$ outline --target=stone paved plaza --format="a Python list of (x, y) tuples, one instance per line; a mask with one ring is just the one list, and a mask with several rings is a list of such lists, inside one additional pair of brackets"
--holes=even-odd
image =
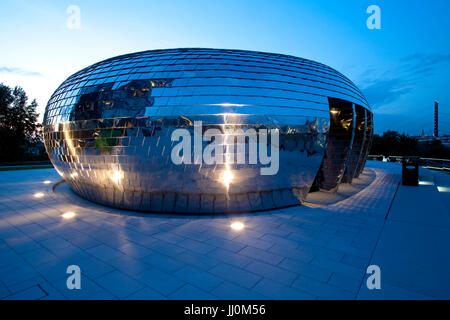
[[(70, 191), (65, 183), (54, 185), (61, 180), (54, 169), (0, 171), (0, 299), (450, 299), (450, 176), (420, 168), (420, 187), (401, 186), (401, 168), (399, 164), (368, 162), (364, 175), (368, 183), (362, 188), (343, 186), (342, 195), (330, 203), (317, 202), (323, 195), (311, 196), (314, 201), (306, 205), (253, 214), (222, 216), (192, 216), (133, 213), (100, 206), (79, 198)], [(381, 290), (368, 290), (366, 286), (366, 270), (369, 265), (378, 265), (381, 269)], [(66, 285), (68, 265), (78, 265), (81, 270), (81, 290), (69, 290)], [(244, 224), (243, 230), (235, 230), (229, 226), (236, 221)]]

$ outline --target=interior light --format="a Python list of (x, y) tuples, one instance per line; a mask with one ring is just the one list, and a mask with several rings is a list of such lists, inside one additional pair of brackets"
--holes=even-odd
[(44, 196), (44, 193), (40, 192), (36, 193), (34, 195), (35, 198), (40, 198)]
[(243, 229), (244, 229), (245, 226), (244, 225), (242, 222), (234, 222), (231, 224), (231, 228), (234, 230), (239, 231)]
[(52, 182), (50, 180), (46, 180), (42, 182), (45, 184), (49, 184)]

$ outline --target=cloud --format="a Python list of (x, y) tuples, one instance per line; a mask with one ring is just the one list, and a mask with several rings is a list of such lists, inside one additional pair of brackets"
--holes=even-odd
[(450, 54), (427, 54), (429, 55), (421, 54), (416, 54), (408, 56), (404, 59), (405, 61), (410, 62), (417, 64), (417, 62), (428, 65), (436, 65), (441, 63), (450, 61)]
[(402, 96), (408, 93), (412, 90), (412, 87), (408, 86), (408, 82), (398, 78), (392, 78), (394, 79), (383, 80), (377, 81), (370, 85), (362, 89), (362, 91), (368, 100), (371, 105), (375, 108), (379, 107), (379, 106), (393, 102)]
[(42, 74), (38, 72), (26, 70), (20, 68), (12, 67), (13, 68), (5, 67), (0, 67), (0, 73), (6, 73), (18, 75), (27, 76), (38, 76), (38, 77), (42, 76)]
[(425, 77), (432, 75), (438, 66), (444, 63), (450, 62), (450, 54), (414, 54), (401, 59), (400, 63), (394, 68), (377, 72), (372, 68), (367, 70), (362, 76), (361, 85), (362, 91), (374, 109), (395, 101), (412, 91), (417, 85), (422, 82)]

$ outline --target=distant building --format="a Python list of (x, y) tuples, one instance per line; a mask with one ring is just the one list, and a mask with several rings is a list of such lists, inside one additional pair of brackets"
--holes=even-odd
[(412, 136), (412, 138), (414, 138), (419, 142), (430, 142), (438, 140), (439, 141), (443, 144), (446, 145), (450, 145), (450, 135), (445, 135), (436, 137), (434, 136), (425, 136), (423, 132), (421, 136)]

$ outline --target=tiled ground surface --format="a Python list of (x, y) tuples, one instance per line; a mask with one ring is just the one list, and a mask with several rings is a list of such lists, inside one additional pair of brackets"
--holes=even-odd
[[(369, 163), (368, 167), (376, 173), (375, 180), (360, 192), (335, 204), (317, 208), (304, 206), (248, 215), (209, 217), (166, 215), (137, 215), (99, 206), (70, 195), (65, 184), (58, 186), (54, 194), (51, 186), (60, 179), (53, 169), (0, 172), (0, 298), (7, 299), (305, 299), (450, 298), (450, 257), (449, 192), (438, 192), (437, 185), (450, 187), (450, 177), (421, 170), (429, 184), (416, 188), (400, 186), (400, 167), (394, 164)], [(369, 292), (365, 285), (366, 267), (371, 264), (379, 264), (382, 271), (382, 290)], [(81, 290), (68, 290), (66, 284), (66, 267), (74, 264), (81, 268)], [(229, 225), (235, 221), (244, 222), (246, 229), (239, 231), (232, 230)], [(64, 219), (60, 215), (69, 211), (77, 213), (73, 219)], [(38, 199), (32, 195), (42, 191), (45, 195)], [(52, 184), (43, 184), (44, 180), (51, 180)]]

